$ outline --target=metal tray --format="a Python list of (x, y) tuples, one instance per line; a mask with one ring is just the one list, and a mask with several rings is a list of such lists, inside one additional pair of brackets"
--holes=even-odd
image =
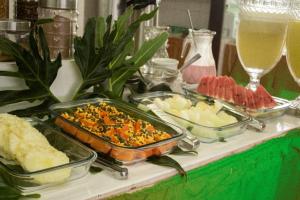
[(50, 176), (62, 170), (70, 170), (70, 175), (68, 179), (64, 181), (64, 182), (69, 181), (75, 180), (84, 176), (87, 174), (92, 163), (96, 160), (97, 154), (93, 151), (71, 138), (40, 121), (35, 119), (28, 119), (34, 127), (40, 131), (47, 139), (52, 146), (59, 150), (63, 152), (69, 157), (70, 161), (68, 164), (66, 164), (46, 169), (34, 172), (27, 172), (23, 170), (20, 166), (13, 162), (0, 157), (0, 171), (3, 172), (3, 177), (9, 184), (22, 191), (27, 192), (31, 192), (59, 184), (62, 184), (63, 182), (56, 182), (44, 184), (37, 182), (37, 179), (43, 176)]
[[(56, 118), (55, 121), (56, 125), (60, 126), (63, 130), (72, 135), (81, 141), (90, 145), (94, 149), (99, 152), (110, 155), (113, 158), (123, 164), (130, 164), (138, 162), (144, 160), (148, 157), (154, 155), (165, 154), (173, 150), (171, 149), (178, 144), (178, 141), (185, 137), (185, 130), (178, 128), (175, 130), (172, 125), (164, 122), (159, 119), (140, 110), (130, 105), (130, 104), (115, 100), (107, 99), (96, 98), (92, 99), (70, 102), (56, 104), (50, 107), (54, 117)], [(155, 128), (168, 133), (172, 135), (172, 137), (168, 139), (163, 140), (153, 143), (142, 146), (136, 147), (131, 147), (119, 146), (109, 141), (105, 138), (94, 134), (83, 128), (78, 124), (72, 122), (60, 116), (60, 114), (67, 111), (69, 112), (78, 107), (81, 107), (90, 104), (98, 104), (102, 102), (104, 102), (115, 107), (120, 111), (132, 117), (146, 121), (150, 122)]]
[[(210, 143), (239, 134), (241, 134), (252, 120), (252, 118), (244, 113), (240, 112), (233, 108), (224, 104), (222, 110), (231, 115), (237, 118), (238, 122), (224, 126), (220, 127), (209, 127), (201, 125), (197, 123), (192, 122), (167, 112), (164, 112), (167, 116), (172, 118), (174, 121), (180, 125), (184, 125), (185, 128), (189, 130), (192, 134), (198, 137), (201, 142)], [(147, 93), (139, 95), (131, 96), (130, 99), (132, 102), (139, 105), (139, 108), (146, 110), (153, 109), (153, 102), (155, 98), (159, 98), (162, 100), (172, 97), (175, 95), (180, 95), (186, 97), (185, 95), (175, 93), (167, 92), (153, 92), (151, 93)], [(192, 102), (194, 106), (198, 101), (204, 101), (207, 103), (213, 103), (212, 101), (208, 102), (204, 99), (198, 98), (194, 96), (189, 96), (189, 98)], [(155, 110), (154, 113), (158, 113)]]

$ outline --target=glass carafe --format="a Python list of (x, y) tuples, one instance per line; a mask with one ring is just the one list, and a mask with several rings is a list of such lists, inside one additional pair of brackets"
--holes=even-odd
[(186, 43), (191, 43), (191, 48), (187, 57), (186, 60), (187, 61), (191, 58), (198, 53), (201, 55), (201, 58), (189, 66), (185, 68), (182, 72), (182, 76), (183, 80), (186, 84), (191, 86), (195, 85), (195, 86), (199, 83), (201, 78), (205, 76), (215, 76), (216, 74), (216, 70), (215, 61), (212, 52), (212, 43), (214, 36), (216, 32), (205, 29), (201, 29), (199, 30), (189, 30), (189, 34), (186, 39)]
[[(144, 29), (144, 33), (145, 41), (150, 41), (148, 40), (153, 39), (163, 33), (169, 31), (169, 27), (167, 26), (145, 26)], [(158, 49), (158, 50), (153, 57), (154, 58), (168, 58), (167, 45), (167, 40), (164, 45), (160, 46), (162, 47)]]

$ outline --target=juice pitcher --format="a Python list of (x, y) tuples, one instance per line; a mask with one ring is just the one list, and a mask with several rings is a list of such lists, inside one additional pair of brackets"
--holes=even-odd
[(191, 65), (186, 68), (182, 71), (182, 77), (184, 82), (188, 84), (198, 84), (203, 76), (215, 76), (216, 74), (216, 67), (214, 58), (212, 52), (212, 41), (216, 32), (204, 29), (197, 30), (193, 30), (189, 29), (189, 34), (186, 39), (186, 43), (190, 42), (191, 44), (191, 49), (186, 59), (187, 60), (188, 60), (196, 54), (199, 53), (202, 57), (199, 59)]

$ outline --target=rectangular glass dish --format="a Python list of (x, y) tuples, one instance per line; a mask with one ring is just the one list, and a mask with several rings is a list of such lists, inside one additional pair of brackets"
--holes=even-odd
[[(277, 105), (276, 106), (272, 108), (252, 109), (247, 108), (239, 106), (237, 106), (231, 103), (225, 102), (223, 103), (225, 104), (229, 104), (234, 107), (235, 107), (240, 110), (259, 120), (266, 120), (274, 118), (281, 116), (287, 112), (290, 106), (290, 101), (277, 97), (272, 96), (275, 101)], [(209, 100), (213, 101), (215, 99), (214, 98), (206, 96), (191, 90), (184, 88), (185, 92), (187, 96), (197, 96), (202, 99), (210, 101)], [(223, 100), (218, 100), (221, 101)]]
[[(28, 119), (32, 125), (44, 135), (52, 146), (59, 150), (63, 152), (67, 155), (69, 159), (69, 163), (62, 165), (41, 170), (33, 172), (27, 172), (23, 170), (21, 166), (17, 165), (17, 163), (5, 159), (0, 156), (0, 170), (3, 177), (7, 183), (22, 191), (27, 192), (32, 192), (38, 190), (43, 189), (47, 187), (78, 179), (86, 175), (89, 171), (91, 164), (96, 160), (97, 156), (96, 152), (88, 148), (57, 130), (56, 130), (42, 122), (38, 120), (32, 119)], [(61, 182), (55, 182), (49, 181), (49, 177), (55, 175), (55, 176), (62, 172), (64, 172), (67, 170), (71, 175), (65, 180)], [(41, 183), (44, 179), (49, 183)]]
[[(185, 135), (185, 131), (182, 129), (175, 129), (169, 124), (164, 122), (159, 119), (140, 110), (127, 103), (115, 100), (96, 98), (95, 99), (91, 99), (72, 102), (61, 103), (53, 105), (50, 108), (55, 118), (55, 124), (60, 127), (66, 132), (72, 135), (76, 138), (82, 142), (87, 144), (97, 151), (108, 155), (116, 160), (122, 164), (130, 164), (144, 160), (148, 157), (154, 155), (158, 155), (165, 154), (171, 151)], [(117, 110), (122, 112), (136, 119), (140, 119), (149, 122), (157, 129), (168, 133), (172, 136), (170, 138), (159, 141), (141, 146), (135, 147), (126, 146), (122, 146), (115, 144), (104, 137), (96, 135), (88, 130), (83, 128), (77, 123), (75, 123), (62, 117), (61, 114), (65, 112), (71, 112), (78, 108), (83, 107), (87, 105), (96, 105), (100, 103), (106, 103), (109, 105), (114, 106)]]
[[(206, 143), (210, 143), (214, 142), (242, 133), (246, 128), (251, 119), (250, 117), (236, 110), (229, 106), (223, 105), (222, 110), (228, 114), (235, 117), (237, 120), (237, 122), (225, 126), (217, 127), (212, 127), (204, 126), (194, 122), (185, 119), (168, 112), (163, 111), (165, 114), (181, 126), (190, 132), (190, 133), (199, 138), (200, 141)], [(162, 100), (179, 95), (185, 97), (184, 95), (170, 92), (153, 92), (151, 93), (147, 93), (139, 95), (131, 96), (130, 99), (133, 103), (138, 104), (138, 107), (144, 110), (150, 110), (150, 108), (154, 103), (154, 99), (158, 98)], [(189, 101), (190, 99), (193, 105), (197, 104), (200, 101), (204, 101), (205, 103), (209, 103), (202, 99), (194, 96), (189, 96)]]

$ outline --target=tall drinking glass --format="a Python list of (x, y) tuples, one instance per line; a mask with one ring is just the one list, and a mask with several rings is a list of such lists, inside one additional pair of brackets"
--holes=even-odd
[[(286, 56), (289, 69), (294, 79), (300, 87), (300, 0), (292, 0), (290, 6), (291, 4), (290, 11), (290, 19), (288, 23), (288, 27), (286, 43), (287, 51), (287, 56)], [(297, 107), (300, 105), (300, 96), (299, 96), (296, 101), (294, 101), (292, 106)]]
[(281, 57), (283, 48), (285, 41), (289, 8), (289, 4), (287, 0), (240, 0), (240, 20), (237, 33), (237, 47), (238, 55), (243, 67), (250, 77), (250, 81), (247, 87), (255, 92), (260, 83), (260, 78), (274, 67)]

